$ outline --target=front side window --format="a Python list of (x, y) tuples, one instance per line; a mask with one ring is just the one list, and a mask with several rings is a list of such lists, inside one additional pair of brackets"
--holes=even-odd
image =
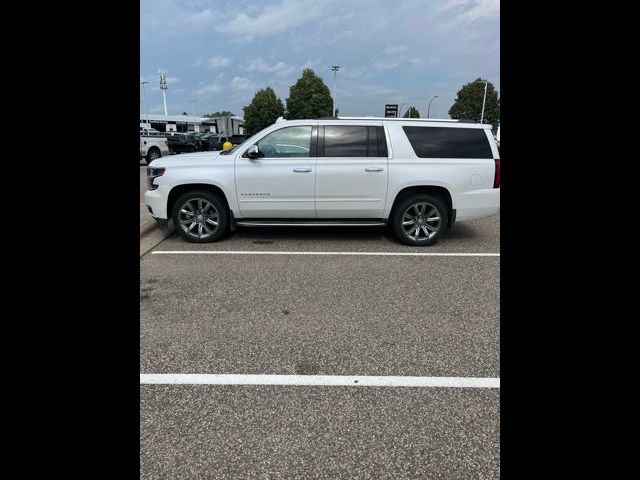
[(477, 158), (486, 159), (493, 158), (490, 145), (484, 130), (482, 129), (437, 127), (424, 127), (404, 126), (403, 129), (417, 157), (422, 158)]
[(294, 127), (286, 127), (273, 132), (260, 140), (257, 144), (259, 152), (266, 158), (310, 157), (311, 137), (312, 126), (296, 126)]

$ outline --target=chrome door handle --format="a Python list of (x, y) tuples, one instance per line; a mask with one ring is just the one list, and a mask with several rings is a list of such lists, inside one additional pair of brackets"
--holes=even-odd
[(369, 172), (378, 172), (383, 171), (383, 168), (377, 167), (369, 167), (364, 169), (366, 170), (364, 171)]
[(307, 173), (312, 171), (312, 169), (310, 168), (295, 168), (294, 167), (293, 172), (300, 173)]

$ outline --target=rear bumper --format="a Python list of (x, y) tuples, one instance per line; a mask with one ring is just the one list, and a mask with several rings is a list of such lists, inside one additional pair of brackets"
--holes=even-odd
[(499, 212), (500, 208), (500, 188), (491, 189), (473, 190), (460, 195), (459, 196), (456, 203), (457, 216), (456, 214), (456, 221), (460, 221), (483, 218), (491, 216)]

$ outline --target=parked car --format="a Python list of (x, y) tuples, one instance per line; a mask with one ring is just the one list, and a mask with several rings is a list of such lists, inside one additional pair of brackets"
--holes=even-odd
[(144, 199), (153, 216), (165, 227), (171, 217), (178, 232), (186, 240), (199, 243), (217, 241), (228, 230), (240, 226), (304, 225), (309, 226), (390, 226), (402, 243), (414, 246), (433, 245), (457, 221), (483, 218), (496, 214), (500, 207), (500, 157), (490, 125), (441, 120), (392, 118), (352, 117), (332, 119), (278, 121), (230, 150), (187, 156), (181, 159), (161, 158), (148, 167), (148, 186)]
[(222, 137), (222, 135), (213, 133), (210, 133), (208, 137), (207, 136), (207, 140), (209, 144), (209, 150), (213, 151), (216, 150), (221, 150), (216, 145), (220, 144), (220, 140)]
[(238, 145), (244, 142), (250, 136), (246, 135), (235, 134), (233, 135), (221, 135), (218, 140), (214, 145), (214, 150), (223, 150), (223, 146), (226, 141), (230, 142), (233, 146)]
[(194, 132), (190, 132), (184, 134), (190, 142), (192, 142), (196, 147), (196, 151), (203, 151), (203, 143)]
[(140, 159), (144, 158), (147, 164), (149, 164), (154, 160), (160, 158), (164, 155), (169, 155), (170, 151), (167, 139), (156, 135), (140, 135)]
[(185, 153), (192, 153), (197, 151), (198, 149), (197, 145), (192, 141), (189, 136), (180, 133), (176, 133), (171, 135), (167, 136), (168, 144), (170, 150), (172, 154)]
[(209, 151), (213, 150), (214, 145), (217, 141), (219, 135), (208, 132), (206, 132), (195, 134), (202, 143), (202, 151)]

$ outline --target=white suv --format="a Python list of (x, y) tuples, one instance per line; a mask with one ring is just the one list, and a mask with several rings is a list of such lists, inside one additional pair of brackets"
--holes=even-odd
[(489, 125), (465, 123), (454, 120), (400, 119), (367, 117), (348, 117), (327, 119), (278, 121), (232, 149), (220, 152), (205, 152), (157, 159), (148, 168), (148, 188), (145, 199), (150, 212), (165, 228), (171, 218), (177, 230), (188, 242), (213, 242), (238, 226), (276, 226), (289, 225), (326, 226), (363, 226), (390, 225), (403, 243), (418, 246), (434, 244), (457, 221), (487, 217), (496, 214), (500, 207), (500, 166), (499, 153)]

